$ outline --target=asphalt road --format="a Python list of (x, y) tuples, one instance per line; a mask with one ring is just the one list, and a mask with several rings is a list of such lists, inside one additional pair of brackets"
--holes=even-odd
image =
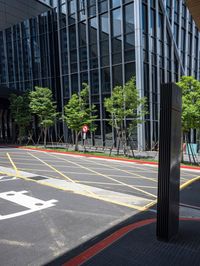
[[(74, 248), (116, 224), (146, 209), (156, 202), (157, 186), (157, 167), (126, 162), (77, 156), (7, 148), (0, 148), (0, 232), (1, 236), (0, 243), (0, 254), (1, 260), (0, 265), (41, 265)], [(181, 184), (198, 176), (198, 171), (181, 171)]]

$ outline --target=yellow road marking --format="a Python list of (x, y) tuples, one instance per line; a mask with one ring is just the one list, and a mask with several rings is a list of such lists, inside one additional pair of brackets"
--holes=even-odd
[[(90, 195), (86, 193), (82, 192), (76, 192), (69, 190), (69, 189), (58, 186), (44, 182), (44, 180), (42, 183), (36, 180), (31, 179), (20, 175), (19, 173), (17, 177), (24, 180), (34, 182), (41, 185), (45, 186), (50, 187), (64, 191), (69, 191), (79, 195), (85, 196), (90, 198), (94, 198), (95, 199), (100, 200), (114, 204), (115, 204), (126, 207), (134, 209), (141, 211), (145, 210), (143, 209), (145, 208), (136, 205), (130, 204), (132, 205), (121, 202), (104, 198), (102, 198), (98, 196), (90, 194)], [(0, 171), (0, 174), (11, 176), (13, 176), (14, 175), (6, 172), (4, 172)]]
[[(74, 180), (79, 183), (95, 184), (109, 185), (116, 186), (125, 186), (122, 184), (111, 183), (109, 182), (110, 183), (104, 182), (100, 182), (90, 181)], [(140, 187), (151, 188), (155, 189), (153, 188), (157, 189), (157, 187), (152, 186), (148, 186), (134, 185), (136, 187)]]
[[(130, 176), (131, 175), (127, 176), (129, 175), (125, 176), (127, 175), (123, 175), (123, 172), (122, 175), (118, 174), (119, 175), (113, 174), (109, 174), (109, 176), (113, 177), (111, 176), (116, 177), (123, 178), (134, 179), (138, 179), (138, 176), (132, 176), (134, 175)], [(149, 181), (153, 181), (148, 179), (149, 178), (144, 178), (142, 179), (147, 179)], [(155, 183), (157, 183), (157, 180), (154, 180)]]
[(39, 158), (32, 154), (28, 152), (28, 154), (41, 162), (50, 168), (54, 171), (58, 173), (60, 175), (69, 181), (72, 181), (70, 182), (75, 183), (75, 181), (69, 177), (58, 170), (49, 164)]
[[(36, 156), (28, 152), (29, 156), (30, 155), (41, 162), (46, 165), (53, 170), (65, 178), (73, 183), (77, 183), (75, 181), (61, 172), (49, 164), (42, 160)], [(93, 195), (91, 196), (97, 198), (98, 196), (94, 193), (85, 189), (89, 195)]]
[[(181, 190), (193, 183), (198, 180), (200, 180), (200, 176), (198, 176), (196, 177), (191, 179), (184, 183), (185, 184), (180, 185), (180, 190)], [(153, 201), (145, 206), (144, 205), (144, 210), (147, 210), (158, 202), (157, 201), (156, 199), (155, 201)]]
[[(140, 170), (143, 171), (144, 171), (144, 168), (140, 167), (139, 167), (137, 163), (133, 165), (130, 164), (132, 163), (128, 164), (125, 164), (129, 167), (135, 169), (135, 168)], [(148, 172), (158, 173), (158, 170), (154, 170), (151, 168), (152, 169), (148, 169)], [(121, 161), (119, 162), (115, 161), (113, 162), (118, 162), (116, 163), (121, 164), (119, 163), (124, 161)], [(147, 165), (144, 166), (149, 167)]]
[[(158, 181), (154, 178), (149, 178), (142, 175), (140, 175), (136, 173), (129, 171), (118, 168), (110, 165), (106, 165), (102, 163), (94, 161), (96, 162), (93, 162), (97, 165), (100, 165), (105, 167), (105, 166), (110, 168), (116, 170), (130, 174), (130, 175), (142, 178), (148, 180), (155, 182), (156, 182)], [(82, 160), (80, 161), (86, 161), (85, 159), (81, 158)]]
[(144, 206), (144, 210), (146, 211), (147, 210), (151, 207), (157, 203), (157, 199)]
[[(127, 184), (121, 181), (115, 179), (107, 175), (103, 174), (100, 173), (93, 170), (89, 168), (78, 164), (72, 161), (70, 161), (61, 157), (59, 157), (60, 159), (68, 162), (69, 163), (79, 166), (79, 167), (94, 173), (97, 175), (102, 176), (113, 181), (128, 187), (141, 192), (144, 194), (146, 194), (155, 198), (157, 197), (153, 194), (140, 189), (135, 187), (135, 186)], [(47, 153), (48, 155), (53, 157), (58, 158), (57, 156)]]
[(11, 158), (12, 157), (8, 154), (10, 153), (6, 153), (9, 160), (13, 167), (16, 172), (17, 177), (19, 174), (19, 172), (16, 166)]
[(181, 190), (186, 187), (193, 183), (194, 182), (198, 180), (200, 180), (200, 176), (198, 176), (189, 180), (185, 183), (180, 186), (180, 190)]

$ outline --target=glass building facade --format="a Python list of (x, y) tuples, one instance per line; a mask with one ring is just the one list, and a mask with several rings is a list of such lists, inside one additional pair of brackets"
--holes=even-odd
[[(134, 74), (140, 97), (147, 97), (148, 113), (145, 117), (145, 123), (138, 126), (137, 133), (134, 137), (139, 149), (152, 149), (158, 140), (159, 116), (160, 84), (166, 82), (175, 82), (183, 75), (191, 75), (198, 79), (200, 72), (199, 59), (200, 47), (198, 30), (183, 0), (58, 0), (54, 1), (44, 1), (52, 5), (52, 10), (0, 32), (0, 83), (1, 91), (8, 89), (20, 91), (31, 90), (36, 86), (46, 86), (52, 89), (60, 111), (63, 112), (63, 106), (70, 98), (72, 94), (81, 90), (83, 81), (90, 85), (90, 102), (96, 105), (98, 112), (98, 117), (96, 121), (97, 129), (92, 138), (96, 145), (112, 145), (116, 133), (108, 123), (108, 117), (103, 104), (105, 98), (110, 96), (113, 88), (117, 85), (125, 84)], [(65, 134), (66, 138), (70, 134), (64, 125), (59, 127), (59, 134)], [(5, 111), (1, 110), (1, 120)], [(9, 133), (3, 133), (1, 126), (1, 136)]]

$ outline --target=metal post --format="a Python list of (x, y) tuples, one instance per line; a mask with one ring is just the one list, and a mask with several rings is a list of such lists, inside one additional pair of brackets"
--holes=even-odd
[(172, 83), (161, 85), (160, 129), (159, 152), (158, 188), (157, 218), (157, 235), (158, 239), (167, 241), (169, 240), (178, 233), (179, 221), (179, 197), (180, 175), (181, 147), (181, 96), (182, 98), (181, 90), (178, 86)]

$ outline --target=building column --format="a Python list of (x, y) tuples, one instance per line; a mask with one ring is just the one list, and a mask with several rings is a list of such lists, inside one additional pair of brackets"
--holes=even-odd
[[(138, 90), (139, 94), (140, 97), (144, 97), (144, 84), (143, 61), (143, 55), (142, 36), (142, 1), (138, 0), (134, 0), (135, 20), (135, 43), (136, 63), (136, 86)], [(137, 130), (138, 150), (145, 150), (145, 127), (144, 123), (140, 124), (139, 123)], [(139, 108), (137, 112), (140, 112)]]

